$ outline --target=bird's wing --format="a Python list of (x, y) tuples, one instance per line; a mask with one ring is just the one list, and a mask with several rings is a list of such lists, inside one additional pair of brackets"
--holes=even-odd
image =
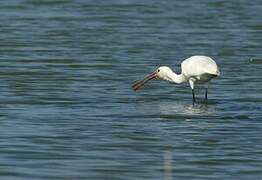
[(198, 76), (206, 73), (211, 74), (218, 75), (219, 73), (218, 67), (217, 66), (214, 60), (209, 57), (205, 56), (193, 56), (183, 61), (181, 65), (182, 72), (185, 76), (190, 77)]
[(219, 75), (220, 73), (218, 67), (216, 63), (213, 59), (209, 58), (210, 59), (206, 59), (205, 62), (204, 64), (203, 62), (203, 71), (206, 71), (204, 72), (212, 75)]

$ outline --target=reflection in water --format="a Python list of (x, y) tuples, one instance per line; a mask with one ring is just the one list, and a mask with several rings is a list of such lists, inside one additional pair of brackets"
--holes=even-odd
[(163, 102), (159, 103), (159, 108), (162, 115), (207, 115), (214, 114), (215, 112), (215, 105), (213, 104), (207, 104), (209, 105), (202, 104), (198, 104), (192, 105), (191, 103), (181, 102)]
[(164, 157), (164, 162), (163, 166), (164, 172), (164, 179), (167, 180), (172, 180), (172, 171), (173, 165), (172, 167), (173, 162), (172, 153), (171, 149), (166, 149), (168, 150), (165, 150), (163, 155)]

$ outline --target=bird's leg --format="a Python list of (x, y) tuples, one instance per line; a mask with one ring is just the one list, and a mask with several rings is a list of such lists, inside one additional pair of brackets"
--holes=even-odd
[(195, 93), (193, 88), (192, 90), (193, 102), (193, 106), (196, 101), (195, 98)]
[(207, 98), (208, 90), (208, 83), (207, 83), (204, 85), (205, 89), (205, 103), (207, 106), (208, 96)]
[(191, 78), (190, 80), (189, 78), (189, 83), (192, 90), (193, 100), (193, 106), (196, 101), (195, 99), (194, 86), (195, 79)]
[(207, 105), (208, 97), (207, 99), (208, 88), (205, 88), (205, 102)]

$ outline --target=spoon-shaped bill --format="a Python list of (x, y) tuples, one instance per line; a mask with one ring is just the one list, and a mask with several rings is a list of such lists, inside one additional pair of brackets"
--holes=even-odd
[(135, 91), (139, 90), (141, 87), (149, 81), (153, 79), (156, 79), (157, 77), (157, 72), (154, 72), (152, 73), (147, 76), (142, 80), (137, 82), (132, 85), (132, 89)]

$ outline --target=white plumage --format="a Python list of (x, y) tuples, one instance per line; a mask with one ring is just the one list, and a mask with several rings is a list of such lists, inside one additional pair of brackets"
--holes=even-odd
[(189, 82), (190, 86), (192, 90), (193, 98), (193, 103), (195, 102), (194, 85), (197, 84), (204, 84), (206, 91), (205, 95), (206, 101), (207, 103), (207, 95), (208, 83), (211, 79), (220, 75), (220, 72), (216, 63), (213, 59), (207, 56), (193, 56), (189, 58), (184, 60), (181, 64), (181, 74), (177, 74), (170, 69), (170, 68), (166, 66), (162, 66), (152, 73), (144, 78), (143, 80), (137, 82), (132, 86), (133, 90), (137, 90), (141, 87), (147, 82), (152, 79), (158, 79), (158, 78), (166, 80), (173, 83), (178, 83), (178, 84), (186, 82)]

